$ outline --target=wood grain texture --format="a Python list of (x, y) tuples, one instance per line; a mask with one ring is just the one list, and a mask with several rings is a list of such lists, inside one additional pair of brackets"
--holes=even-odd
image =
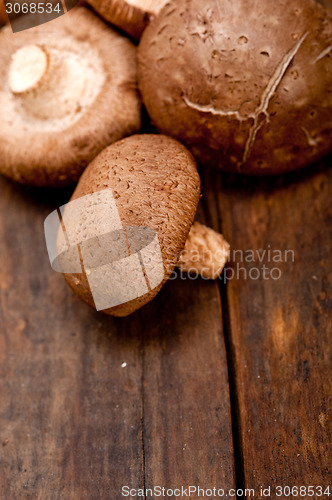
[[(63, 281), (62, 276), (52, 272), (49, 266), (43, 234), (43, 220), (59, 201), (53, 198), (53, 206), (45, 202), (51, 194), (25, 190), (1, 179), (0, 239), (1, 269), (1, 350), (1, 398), (0, 419), (1, 439), (5, 446), (1, 446), (1, 465), (0, 498), (17, 499), (110, 499), (111, 492), (119, 490), (124, 476), (143, 484), (141, 433), (141, 372), (140, 339), (131, 320), (126, 323), (116, 322), (95, 313), (75, 298)], [(123, 362), (127, 363), (127, 368), (120, 368)]]
[[(265, 255), (261, 263), (256, 253), (255, 262), (246, 262), (239, 252), (232, 256), (227, 274), (229, 279), (233, 270), (236, 276), (229, 280), (224, 305), (228, 305), (227, 328), (229, 356), (234, 387), (232, 398), (235, 409), (239, 451), (238, 484), (244, 487), (257, 489), (262, 485), (327, 485), (331, 476), (331, 456), (328, 449), (331, 438), (331, 412), (332, 404), (330, 380), (332, 363), (331, 340), (332, 278), (332, 162), (329, 158), (324, 164), (291, 176), (264, 180), (226, 176), (222, 178), (213, 176), (207, 178), (204, 184), (208, 199), (205, 204), (210, 210), (210, 219), (217, 226), (216, 213), (220, 213), (219, 223), (233, 250), (261, 252), (270, 250), (272, 256)], [(276, 267), (282, 272), (279, 280), (277, 270), (263, 276), (262, 265), (271, 270)], [(281, 251), (283, 262), (275, 262), (276, 255), (275, 250)], [(259, 279), (253, 268), (261, 269)], [(294, 260), (291, 253), (285, 254), (288, 249), (294, 252)], [(273, 489), (270, 498), (277, 498)], [(237, 277), (237, 267), (243, 268)]]
[(230, 484), (234, 478), (227, 372), (220, 319), (220, 301), (218, 289), (215, 284), (199, 280), (195, 282), (177, 280), (169, 282), (154, 301), (130, 317), (121, 319), (107, 317), (90, 309), (77, 298), (66, 285), (62, 277), (50, 269), (43, 234), (43, 220), (53, 209), (69, 200), (70, 191), (56, 192), (25, 189), (0, 178), (0, 402), (0, 498), (11, 500), (91, 500), (121, 498), (121, 486), (127, 485), (137, 488), (159, 481), (196, 481), (202, 484), (210, 480)]
[[(191, 485), (206, 488), (231, 488), (235, 485), (234, 474), (226, 357), (221, 325), (221, 310), (216, 283), (199, 280), (192, 282), (187, 280), (168, 283), (164, 290), (164, 301), (160, 303), (159, 313), (160, 323), (150, 330), (145, 339), (144, 348), (144, 435), (146, 482), (147, 489), (157, 485), (167, 485), (172, 488)], [(196, 493), (190, 498), (200, 498)]]

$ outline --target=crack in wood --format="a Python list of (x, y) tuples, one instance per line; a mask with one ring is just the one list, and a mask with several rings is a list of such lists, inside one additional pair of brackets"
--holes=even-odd
[(145, 348), (144, 337), (142, 334), (141, 339), (141, 343), (139, 351), (140, 351), (141, 365), (141, 381), (140, 379), (141, 385), (140, 391), (141, 399), (140, 419), (141, 427), (141, 441), (142, 463), (142, 487), (144, 494), (144, 500), (146, 500), (146, 462), (145, 439), (145, 392), (144, 388), (145, 380)]

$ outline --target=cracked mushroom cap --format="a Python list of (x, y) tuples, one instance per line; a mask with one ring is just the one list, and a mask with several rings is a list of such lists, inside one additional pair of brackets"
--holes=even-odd
[(85, 8), (77, 8), (52, 22), (48, 31), (41, 27), (13, 34), (10, 27), (3, 28), (0, 33), (0, 105), (1, 111), (0, 148), (0, 172), (22, 183), (40, 186), (60, 186), (76, 182), (87, 164), (105, 147), (123, 137), (140, 130), (141, 108), (136, 86), (136, 49), (130, 41), (112, 30)]
[[(89, 305), (113, 316), (126, 316), (150, 301), (160, 290), (171, 274), (185, 245), (196, 211), (200, 195), (200, 180), (193, 157), (185, 147), (171, 138), (160, 135), (137, 135), (122, 140), (108, 147), (96, 157), (84, 172), (70, 201), (64, 208), (62, 222), (67, 234), (67, 238), (73, 245), (80, 241), (80, 273), (67, 273), (63, 275), (75, 293)], [(137, 298), (130, 300), (131, 294), (137, 290)], [(117, 305), (108, 308), (110, 301)], [(68, 268), (68, 261), (60, 269)], [(75, 263), (69, 262), (69, 267), (74, 268)], [(74, 207), (79, 201), (78, 210)]]
[(106, 20), (124, 31), (132, 37), (137, 40), (140, 38), (149, 21), (157, 15), (166, 4), (168, 0), (86, 0), (98, 13), (102, 17)]
[(231, 2), (191, 0), (171, 0), (158, 17), (151, 22), (143, 34), (139, 48), (139, 85), (143, 99), (152, 120), (160, 132), (168, 134), (184, 143), (188, 147), (199, 162), (226, 170), (254, 174), (272, 174), (298, 169), (328, 154), (332, 148), (332, 19), (324, 8), (313, 0), (278, 0), (272, 4), (262, 0), (235, 0)]

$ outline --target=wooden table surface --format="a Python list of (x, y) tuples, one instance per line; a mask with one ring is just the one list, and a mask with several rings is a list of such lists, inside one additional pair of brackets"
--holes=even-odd
[[(24, 188), (0, 178), (0, 440), (0, 500), (119, 500), (124, 485), (133, 488), (160, 486), (171, 488), (192, 485), (226, 490), (255, 488), (255, 493), (237, 498), (261, 498), (260, 487), (272, 486), (269, 498), (278, 498), (276, 486), (327, 486), (331, 480), (331, 439), (332, 221), (332, 160), (328, 159), (319, 165), (289, 176), (267, 179), (244, 178), (207, 172), (202, 174), (203, 192), (198, 218), (225, 234), (235, 254), (219, 282), (183, 279), (170, 280), (155, 300), (128, 318), (115, 319), (90, 310), (69, 289), (61, 276), (51, 270), (46, 251), (43, 230), (44, 219), (54, 209), (69, 199), (71, 190), (52, 192)], [(284, 262), (274, 262), (277, 250)], [(257, 251), (254, 263), (248, 256)], [(301, 498), (319, 498), (308, 494)], [(196, 493), (189, 498), (203, 498)]]

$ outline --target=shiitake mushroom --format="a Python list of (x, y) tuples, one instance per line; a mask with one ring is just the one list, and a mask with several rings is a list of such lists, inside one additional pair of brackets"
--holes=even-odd
[(86, 165), (106, 146), (139, 130), (141, 123), (141, 104), (137, 91), (136, 48), (129, 39), (114, 31), (86, 8), (78, 7), (65, 15), (49, 23), (52, 29), (46, 31), (43, 26), (13, 34), (9, 25), (0, 30), (0, 97), (1, 119), (0, 144), (0, 172), (21, 183), (39, 186), (61, 186), (77, 182)]
[(153, 122), (161, 133), (170, 135), (185, 144), (203, 166), (214, 166), (223, 170), (255, 174), (276, 174), (301, 168), (321, 158), (332, 150), (332, 19), (324, 8), (313, 0), (278, 0), (272, 3), (264, 0), (233, 0), (229, 2), (210, 0), (171, 0), (144, 31), (139, 48), (139, 87), (148, 112)]
[(221, 272), (227, 260), (229, 247), (222, 235), (198, 223), (193, 223), (200, 196), (200, 180), (193, 157), (185, 147), (173, 139), (162, 135), (142, 134), (123, 139), (105, 149), (92, 161), (83, 174), (69, 203), (60, 209), (62, 215), (61, 226), (56, 213), (51, 213), (45, 224), (46, 239), (54, 242), (48, 244), (50, 259), (54, 269), (63, 273), (68, 284), (81, 299), (92, 307), (114, 316), (127, 316), (154, 298), (170, 276), (176, 266), (187, 272), (194, 272), (208, 279), (215, 279)]

